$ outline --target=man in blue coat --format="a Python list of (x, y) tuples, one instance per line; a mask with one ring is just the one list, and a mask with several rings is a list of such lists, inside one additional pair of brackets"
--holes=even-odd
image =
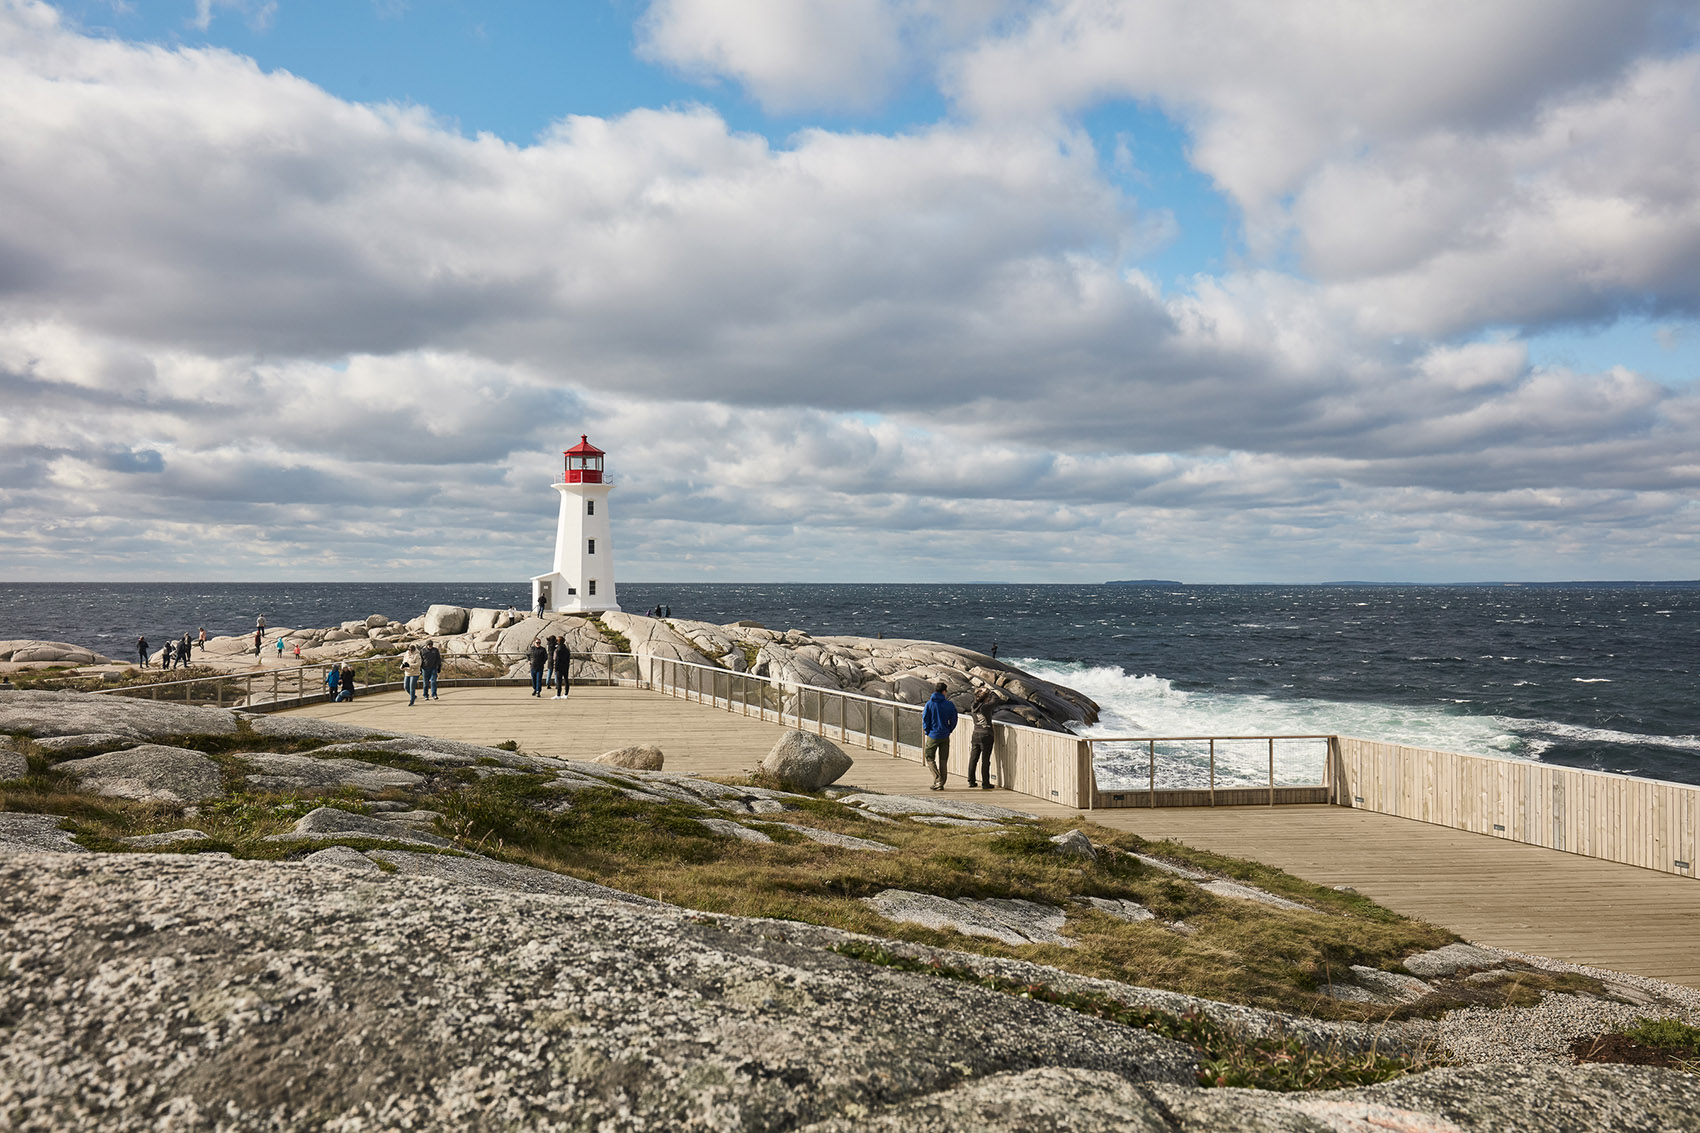
[(922, 748), (923, 759), (934, 776), (933, 790), (943, 790), (948, 772), (949, 739), (957, 724), (958, 715), (955, 705), (945, 696), (947, 685), (941, 681), (925, 705), (922, 718), (924, 737)]

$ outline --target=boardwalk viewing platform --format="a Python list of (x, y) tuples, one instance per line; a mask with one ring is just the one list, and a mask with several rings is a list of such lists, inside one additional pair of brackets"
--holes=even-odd
[[(1048, 818), (1081, 818), (1118, 830), (1265, 862), (1313, 882), (1349, 886), (1395, 911), (1440, 925), (1481, 943), (1700, 987), (1700, 953), (1692, 945), (1700, 926), (1700, 886), (1694, 879), (1360, 809), (1326, 805), (1128, 808), (1085, 810), (1010, 791), (970, 791), (955, 773), (947, 796), (989, 802)], [(567, 700), (532, 698), (526, 685), (445, 687), (441, 700), (409, 706), (404, 692), (373, 690), (350, 702), (312, 704), (287, 711), (359, 725), (489, 744), (514, 739), (524, 751), (583, 760), (632, 743), (661, 746), (669, 771), (706, 776), (748, 775), (787, 728), (776, 722), (740, 715), (643, 688), (596, 685), (576, 686)], [(928, 772), (909, 759), (845, 744), (856, 764), (841, 782), (877, 791), (930, 797)], [(964, 758), (968, 739), (960, 733), (954, 744)]]

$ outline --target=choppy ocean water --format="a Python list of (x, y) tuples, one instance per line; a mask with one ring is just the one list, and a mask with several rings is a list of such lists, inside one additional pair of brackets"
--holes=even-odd
[[(640, 612), (663, 602), (678, 616), (721, 622), (750, 617), (772, 627), (949, 641), (985, 650), (1093, 696), (1105, 709), (1100, 735), (1340, 733), (1445, 750), (1517, 757), (1700, 784), (1700, 586), (1105, 586), (628, 583), (619, 588), (623, 608)], [(244, 632), (263, 611), (271, 625), (325, 626), (372, 613), (410, 619), (435, 601), (470, 606), (526, 606), (525, 583), (0, 583), (0, 637), (68, 640), (125, 657), (139, 632), (155, 642), (205, 626), (212, 635)], [(1100, 775), (1142, 781), (1132, 767), (1100, 766)]]

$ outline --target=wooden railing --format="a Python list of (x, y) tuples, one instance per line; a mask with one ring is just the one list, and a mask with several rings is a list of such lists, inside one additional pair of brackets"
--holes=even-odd
[(1684, 876), (1693, 876), (1700, 851), (1700, 787), (1530, 761), (1442, 752), (1340, 736), (1334, 744), (1332, 777), (1335, 803)]

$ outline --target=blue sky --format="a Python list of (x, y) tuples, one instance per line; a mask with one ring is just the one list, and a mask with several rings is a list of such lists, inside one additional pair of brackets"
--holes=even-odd
[(1660, 1), (1440, 3), (1420, 22), (1400, 5), (1157, 0), (605, 0), (556, 3), (0, 0), (0, 321), (0, 577), (527, 577), (548, 550), (554, 453), (588, 430), (621, 474), (618, 558), (631, 579), (1090, 580), (1148, 575), (1225, 582), (1693, 576), (1699, 540), (1700, 66), (1692, 8)]

